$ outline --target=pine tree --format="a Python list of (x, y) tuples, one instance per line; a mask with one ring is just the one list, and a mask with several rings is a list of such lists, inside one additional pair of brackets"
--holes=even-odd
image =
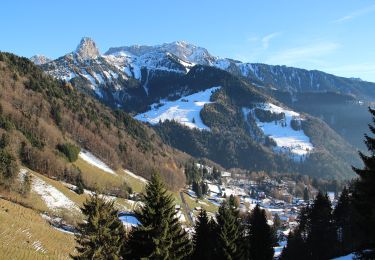
[(238, 216), (238, 212), (239, 202), (238, 197), (235, 197), (235, 196), (231, 194), (229, 197), (228, 202), (229, 207), (235, 212), (236, 216)]
[(298, 225), (295, 230), (290, 232), (288, 236), (287, 244), (284, 248), (280, 258), (283, 260), (305, 259), (309, 259), (309, 253), (307, 249), (307, 245), (306, 241), (308, 237), (309, 231), (309, 221), (310, 205), (302, 208), (299, 213), (297, 221), (298, 221)]
[(287, 244), (284, 248), (280, 257), (280, 260), (287, 260), (304, 259), (308, 259), (306, 253), (305, 246), (306, 246), (304, 241), (302, 238), (300, 233), (291, 231), (288, 236), (287, 243)]
[(84, 188), (85, 188), (82, 177), (81, 173), (79, 172), (76, 178), (76, 187), (75, 192), (78, 194), (83, 194), (84, 192)]
[(208, 185), (206, 183), (202, 182), (201, 188), (202, 186), (201, 190), (202, 188), (202, 195), (206, 195), (208, 191)]
[(352, 204), (348, 189), (345, 186), (340, 196), (337, 204), (334, 210), (333, 215), (335, 226), (337, 233), (337, 238), (338, 254), (342, 255), (351, 252), (355, 250), (355, 244), (357, 243), (354, 238), (355, 234), (354, 229)]
[(309, 192), (306, 186), (304, 189), (304, 191), (303, 195), (304, 201), (308, 202), (309, 200)]
[(198, 182), (194, 181), (193, 180), (192, 189), (196, 194), (197, 197), (200, 198), (202, 197), (202, 191), (201, 186)]
[[(363, 234), (362, 237), (362, 248), (374, 247), (375, 243), (375, 172), (375, 138), (365, 134), (365, 143), (368, 149), (368, 155), (361, 152), (358, 152), (364, 164), (363, 169), (353, 168), (359, 177), (358, 181), (355, 184), (353, 195), (353, 201), (355, 209), (358, 213), (356, 222)], [(372, 134), (375, 134), (375, 110), (370, 108), (368, 109), (372, 116), (372, 124), (369, 124), (369, 128)]]
[(30, 173), (26, 172), (24, 177), (23, 182), (21, 194), (25, 197), (26, 197), (30, 194), (32, 182), (32, 175)]
[(282, 224), (281, 221), (281, 220), (278, 214), (276, 213), (273, 220), (274, 224), (273, 223), (273, 228), (276, 230), (280, 229)]
[(215, 238), (216, 246), (215, 244), (216, 251), (216, 255), (215, 259), (221, 259), (225, 260), (240, 259), (241, 255), (241, 249), (240, 240), (241, 236), (237, 218), (233, 213), (233, 210), (229, 207), (227, 202), (225, 200), (219, 208), (216, 215), (217, 223), (215, 233)]
[(194, 228), (195, 232), (193, 238), (194, 248), (192, 256), (192, 259), (203, 259), (208, 260), (213, 259), (213, 246), (214, 246), (212, 238), (213, 236), (213, 231), (212, 226), (205, 210), (203, 208), (199, 214)]
[(256, 206), (251, 213), (249, 220), (249, 234), (248, 238), (249, 242), (249, 249), (250, 259), (265, 260), (273, 259), (274, 253), (274, 249), (273, 247), (275, 243), (275, 239), (271, 227), (267, 223), (267, 219), (264, 210), (260, 209), (259, 205)]
[(324, 195), (320, 192), (319, 192), (310, 210), (309, 215), (307, 246), (309, 251), (309, 254), (312, 259), (328, 259), (333, 257), (337, 239), (336, 237), (336, 233), (333, 222), (332, 210), (331, 203), (327, 195)]
[(95, 194), (90, 197), (84, 204), (82, 211), (87, 218), (87, 221), (79, 225), (78, 232), (76, 236), (76, 240), (78, 244), (77, 248), (78, 255), (71, 257), (74, 259), (120, 259), (120, 252), (125, 240), (125, 233), (122, 222), (118, 218), (118, 213), (114, 208), (114, 202), (107, 202), (102, 198)]
[(124, 259), (139, 259), (143, 258), (156, 259), (185, 259), (191, 254), (192, 248), (186, 233), (182, 228), (176, 215), (175, 207), (172, 196), (168, 193), (158, 174), (153, 174), (145, 189), (145, 193), (143, 199), (144, 205), (141, 210), (136, 212), (136, 218), (140, 221), (141, 225), (133, 229), (123, 254)]

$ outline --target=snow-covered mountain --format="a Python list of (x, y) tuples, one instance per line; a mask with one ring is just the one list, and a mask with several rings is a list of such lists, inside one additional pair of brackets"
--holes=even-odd
[(86, 37), (81, 40), (76, 50), (52, 61), (40, 56), (34, 56), (32, 60), (50, 74), (57, 78), (69, 81), (85, 82), (86, 89), (114, 107), (121, 107), (133, 97), (146, 98), (153, 86), (150, 81), (161, 74), (169, 74), (174, 75), (188, 73), (193, 66), (198, 65), (212, 66), (229, 72), (236, 76), (243, 78), (255, 85), (264, 89), (286, 91), (290, 93), (332, 91), (355, 95), (361, 98), (375, 97), (375, 84), (350, 78), (344, 78), (318, 71), (311, 71), (283, 66), (277, 66), (255, 63), (246, 63), (226, 58), (222, 58), (211, 55), (207, 49), (182, 41), (177, 41), (154, 46), (146, 46), (138, 45), (109, 48), (104, 54), (100, 54), (95, 42), (91, 39)]
[[(42, 69), (54, 77), (68, 81), (81, 90), (90, 93), (107, 105), (133, 113), (136, 119), (153, 124), (166, 143), (197, 157), (205, 157), (217, 162), (225, 167), (238, 167), (253, 170), (298, 171), (303, 170), (305, 174), (315, 174), (312, 166), (324, 156), (325, 160), (337, 162), (337, 170), (322, 168), (326, 175), (347, 176), (351, 173), (350, 167), (346, 164), (340, 168), (343, 161), (349, 162), (353, 151), (345, 141), (320, 120), (302, 112), (307, 110), (317, 117), (321, 118), (321, 111), (314, 108), (300, 107), (297, 99), (307, 98), (306, 93), (320, 93), (325, 94), (330, 91), (371, 99), (375, 96), (375, 84), (351, 79), (338, 77), (318, 71), (309, 71), (301, 69), (253, 63), (246, 63), (226, 58), (215, 57), (204, 48), (180, 41), (153, 46), (127, 46), (112, 48), (102, 54), (93, 40), (84, 37), (75, 50), (55, 60), (40, 65)], [(348, 122), (343, 118), (337, 128), (340, 132), (348, 129)], [(284, 115), (284, 118), (275, 118), (270, 121), (264, 121), (264, 114)], [(327, 135), (319, 134), (320, 129), (325, 129), (331, 134)], [(211, 93), (212, 88), (221, 86), (215, 93)], [(323, 112), (332, 110), (327, 106)], [(181, 135), (188, 139), (181, 141)], [(297, 165), (303, 161), (303, 168)], [(276, 108), (282, 112), (274, 113)], [(339, 106), (345, 107), (346, 101)]]
[(34, 64), (38, 65), (42, 65), (51, 61), (53, 60), (43, 55), (35, 55), (30, 58), (30, 59)]

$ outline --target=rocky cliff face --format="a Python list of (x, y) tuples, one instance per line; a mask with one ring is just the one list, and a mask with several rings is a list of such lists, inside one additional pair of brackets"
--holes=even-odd
[(78, 57), (84, 60), (95, 59), (100, 55), (98, 48), (97, 48), (95, 43), (91, 38), (85, 37), (80, 41), (80, 42), (78, 46), (77, 45), (76, 53)]
[(34, 64), (38, 65), (42, 65), (47, 63), (51, 61), (52, 61), (52, 59), (45, 57), (47, 56), (41, 55), (35, 55), (30, 58), (30, 59)]

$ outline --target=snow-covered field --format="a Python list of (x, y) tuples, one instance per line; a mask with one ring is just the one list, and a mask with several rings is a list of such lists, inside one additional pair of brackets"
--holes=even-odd
[(285, 120), (281, 120), (269, 122), (262, 122), (256, 117), (253, 109), (245, 108), (242, 109), (244, 115), (246, 119), (249, 113), (254, 113), (254, 118), (255, 116), (257, 126), (262, 130), (265, 135), (270, 137), (276, 142), (277, 146), (275, 149), (277, 151), (286, 153), (290, 154), (291, 158), (297, 161), (304, 159), (310, 151), (314, 148), (308, 136), (306, 136), (303, 130), (294, 130), (291, 126), (291, 122), (293, 118), (295, 119), (302, 120), (299, 113), (289, 110), (283, 108), (270, 103), (260, 104), (259, 103), (258, 108), (278, 114), (283, 113), (285, 114)]
[(210, 103), (210, 98), (213, 92), (221, 87), (213, 87), (200, 92), (195, 93), (181, 98), (175, 101), (161, 101), (162, 105), (157, 104), (153, 104), (151, 110), (141, 114), (136, 115), (135, 118), (138, 120), (152, 124), (156, 124), (160, 121), (163, 122), (166, 120), (174, 120), (190, 128), (196, 128), (202, 130), (210, 130), (202, 121), (200, 116), (200, 112), (206, 103)]
[(207, 184), (208, 186), (208, 191), (216, 194), (220, 194), (221, 196), (221, 192), (219, 186), (215, 184)]
[(112, 169), (99, 159), (89, 152), (85, 150), (83, 150), (79, 153), (79, 157), (86, 161), (88, 163), (94, 166), (99, 168), (104, 171), (109, 173), (112, 174), (116, 175), (116, 174)]
[(57, 189), (40, 178), (34, 175), (33, 174), (32, 181), (32, 190), (36, 193), (41, 196), (42, 200), (46, 203), (47, 207), (53, 210), (62, 209), (75, 210), (80, 211), (80, 210), (77, 205)]

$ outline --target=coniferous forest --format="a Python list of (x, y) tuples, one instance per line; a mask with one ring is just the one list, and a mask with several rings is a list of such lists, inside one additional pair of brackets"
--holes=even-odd
[[(231, 196), (221, 204), (214, 218), (208, 216), (206, 211), (202, 209), (199, 214), (192, 234), (188, 234), (183, 228), (177, 219), (173, 200), (166, 188), (159, 174), (154, 173), (146, 188), (142, 200), (144, 204), (136, 214), (141, 224), (126, 233), (117, 217), (117, 213), (113, 204), (94, 194), (85, 204), (83, 209), (88, 221), (80, 225), (79, 233), (76, 237), (78, 243), (76, 259), (221, 259), (226, 260), (243, 259), (262, 260), (273, 259), (274, 253), (274, 247), (277, 243), (277, 231), (274, 226), (268, 225), (265, 211), (257, 205), (249, 214), (240, 213), (235, 197)], [(279, 259), (328, 259), (354, 252), (361, 259), (374, 259), (375, 230), (375, 138), (365, 134), (365, 142), (369, 152), (359, 154), (364, 163), (364, 168), (353, 168), (359, 177), (342, 190), (337, 205), (333, 208), (327, 194), (319, 192), (311, 204), (303, 208), (299, 214), (297, 227), (289, 233), (287, 242)], [(375, 124), (375, 110), (369, 109)], [(371, 132), (375, 135), (375, 125), (369, 125)]]

